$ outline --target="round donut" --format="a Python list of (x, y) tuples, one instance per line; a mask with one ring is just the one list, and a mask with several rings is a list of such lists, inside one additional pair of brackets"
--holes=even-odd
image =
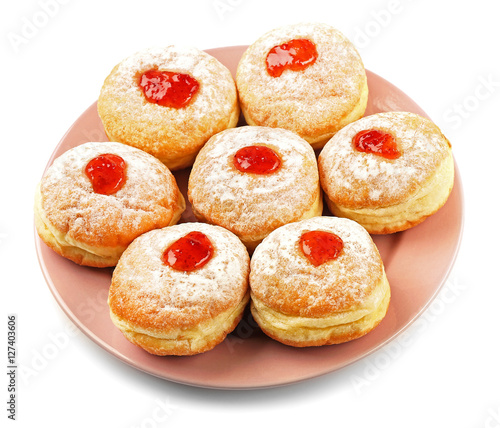
[[(452, 189), (454, 181), (454, 163), (450, 143), (435, 124), (428, 119), (410, 112), (387, 112), (365, 117), (345, 127), (328, 142), (321, 153), (318, 160), (321, 184), (326, 196), (326, 202), (331, 212), (335, 215), (352, 219), (364, 226), (371, 234), (381, 234), (392, 233), (408, 229), (420, 223), (444, 205)], [(360, 145), (369, 151), (361, 151), (356, 148), (356, 140)], [(362, 140), (364, 134), (369, 138), (366, 143)], [(385, 153), (375, 153), (378, 149)]]
[[(208, 54), (195, 48), (188, 47), (168, 46), (164, 48), (153, 48), (141, 51), (125, 59), (114, 68), (104, 82), (98, 101), (98, 112), (109, 139), (139, 148), (157, 157), (172, 171), (190, 166), (193, 162), (199, 150), (211, 136), (225, 129), (236, 126), (239, 116), (239, 107), (235, 83), (229, 70), (215, 58)], [(171, 97), (175, 104), (166, 104)], [(185, 96), (181, 101), (179, 96)]]
[[(176, 224), (185, 208), (185, 201), (177, 186), (175, 178), (165, 165), (152, 156), (140, 150), (119, 143), (109, 142), (89, 142), (68, 150), (55, 160), (45, 173), (37, 189), (35, 199), (35, 225), (40, 238), (57, 253), (81, 265), (97, 267), (106, 267), (115, 266), (120, 256), (127, 246), (139, 235), (150, 230)], [(98, 177), (94, 179), (87, 171), (93, 162), (105, 159), (111, 155), (122, 159), (122, 173), (119, 190), (111, 189), (112, 193), (100, 193), (102, 189), (94, 186), (100, 182)], [(110, 160), (105, 168), (101, 163), (100, 167), (111, 173), (118, 171)]]
[[(210, 139), (200, 152), (194, 164), (189, 178), (188, 195), (194, 214), (198, 220), (224, 227), (238, 236), (251, 252), (271, 231), (285, 224), (322, 214), (323, 205), (316, 159), (314, 152), (309, 144), (291, 131), (275, 128), (251, 126), (244, 126), (221, 132)], [(271, 173), (265, 174), (238, 170), (235, 161), (238, 153), (256, 147), (270, 149), (279, 160), (279, 167)], [(262, 162), (261, 158), (257, 157), (257, 161)]]
[[(154, 355), (191, 355), (208, 351), (221, 342), (237, 325), (249, 300), (248, 280), (249, 268), (249, 256), (243, 244), (230, 232), (220, 227), (199, 223), (185, 223), (152, 231), (137, 238), (125, 251), (113, 273), (108, 300), (112, 322), (119, 328), (128, 340)], [(213, 249), (209, 259), (199, 248), (207, 238)], [(192, 260), (205, 263), (187, 272), (181, 269), (193, 268)], [(174, 262), (181, 260), (180, 266), (171, 263), (171, 255), (175, 253)], [(174, 247), (181, 241), (180, 254)]]
[[(294, 131), (311, 144), (315, 149), (320, 148), (342, 127), (363, 116), (367, 105), (368, 93), (367, 79), (363, 63), (353, 44), (339, 31), (325, 24), (308, 23), (287, 26), (272, 30), (261, 37), (246, 50), (238, 65), (236, 79), (242, 112), (248, 124), (283, 128)], [(306, 41), (312, 56), (297, 62), (306, 68), (285, 67), (279, 76), (271, 75), (268, 66), (271, 62), (272, 55), (283, 55), (283, 51), (296, 52), (292, 44), (296, 41)], [(287, 63), (293, 62), (290, 58), (286, 57)]]
[[(317, 217), (281, 227), (270, 234), (257, 248), (252, 256), (250, 278), (252, 315), (265, 334), (282, 343), (296, 347), (317, 346), (346, 342), (365, 335), (378, 325), (385, 316), (390, 300), (390, 288), (378, 250), (367, 231), (355, 222), (347, 219), (332, 217)], [(340, 239), (341, 246), (333, 245)]]

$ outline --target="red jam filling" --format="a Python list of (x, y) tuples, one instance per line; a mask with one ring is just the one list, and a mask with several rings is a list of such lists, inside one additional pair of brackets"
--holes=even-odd
[(162, 259), (165, 264), (176, 270), (188, 272), (193, 271), (202, 267), (212, 258), (214, 251), (213, 245), (206, 235), (197, 231), (193, 231), (173, 243), (164, 251)]
[(315, 44), (309, 40), (305, 39), (294, 39), (272, 48), (269, 52), (266, 58), (267, 72), (273, 77), (280, 77), (284, 70), (289, 69), (295, 71), (299, 71), (308, 67), (314, 63), (318, 56)]
[(303, 253), (314, 266), (319, 266), (327, 261), (336, 259), (340, 254), (343, 248), (343, 243), (342, 239), (333, 233), (322, 231), (312, 231), (303, 233), (299, 241), (299, 245)]
[(120, 156), (113, 154), (104, 154), (96, 157), (89, 161), (85, 169), (85, 173), (91, 182), (93, 187), (94, 192), (106, 195), (110, 195), (115, 193), (122, 188), (126, 180), (126, 163)]
[(271, 174), (277, 171), (281, 165), (281, 160), (275, 151), (265, 146), (248, 146), (238, 150), (234, 156), (233, 161), (236, 168), (241, 172), (259, 174)]
[(398, 150), (396, 142), (391, 134), (374, 129), (360, 131), (353, 137), (353, 144), (358, 151), (374, 154), (389, 159), (397, 159), (401, 154)]
[(193, 77), (187, 74), (165, 71), (153, 70), (155, 69), (144, 72), (139, 80), (139, 84), (146, 98), (149, 102), (158, 104), (166, 107), (181, 108), (189, 104), (189, 103), (197, 92), (200, 86), (197, 80)]

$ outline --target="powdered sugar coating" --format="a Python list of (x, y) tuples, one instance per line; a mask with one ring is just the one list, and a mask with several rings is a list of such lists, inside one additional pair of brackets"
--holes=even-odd
[[(249, 47), (240, 60), (237, 71), (236, 80), (245, 117), (257, 125), (286, 128), (313, 139), (323, 134), (330, 133), (334, 130), (336, 122), (341, 120), (357, 106), (366, 88), (366, 75), (361, 58), (354, 46), (341, 32), (325, 24), (313, 23), (304, 23), (277, 28), (265, 34)], [(266, 57), (271, 49), (293, 39), (308, 39), (315, 44), (318, 54), (316, 61), (311, 65), (300, 71), (286, 70), (278, 77), (273, 77), (267, 72)]]
[[(268, 306), (283, 313), (309, 317), (322, 316), (340, 311), (363, 307), (379, 284), (384, 275), (383, 265), (378, 250), (366, 230), (355, 222), (347, 219), (332, 217), (317, 217), (286, 225), (272, 232), (256, 249), (251, 260), (250, 284), (252, 292)], [(314, 266), (302, 252), (298, 244), (303, 233), (315, 230), (325, 231), (336, 234), (343, 240), (343, 249), (338, 257), (319, 266)]]
[[(212, 223), (225, 227), (237, 234), (266, 234), (277, 227), (301, 217), (319, 197), (319, 178), (314, 151), (306, 141), (290, 131), (265, 127), (246, 126), (224, 131), (211, 138), (199, 153), (190, 175), (188, 197), (195, 211)], [(264, 145), (275, 151), (281, 159), (281, 167), (274, 173), (264, 175), (245, 173), (236, 169), (233, 162), (234, 156), (238, 150), (251, 145)]]
[(170, 46), (163, 48), (150, 48), (139, 52), (123, 60), (117, 67), (115, 73), (113, 91), (127, 94), (131, 102), (136, 101), (140, 103), (144, 110), (143, 115), (156, 115), (159, 109), (157, 105), (147, 101), (138, 83), (139, 76), (146, 71), (153, 69), (189, 74), (202, 84), (195, 96), (195, 102), (183, 109), (176, 109), (177, 115), (182, 119), (188, 118), (195, 119), (213, 108), (219, 108), (227, 112), (231, 111), (233, 100), (229, 97), (224, 97), (225, 92), (234, 92), (234, 84), (229, 70), (214, 58), (208, 54), (193, 47)]
[[(234, 125), (239, 112), (235, 83), (229, 70), (214, 57), (193, 47), (181, 46), (167, 46), (146, 49), (130, 56), (117, 65), (106, 79), (102, 87), (98, 103), (98, 111), (108, 135), (111, 139), (138, 147), (162, 159), (169, 159), (195, 152), (215, 133)], [(161, 106), (147, 101), (138, 83), (141, 75), (151, 69), (188, 74), (196, 79), (200, 85), (198, 91), (188, 105), (180, 109)]]
[[(343, 128), (326, 144), (318, 159), (322, 187), (332, 201), (351, 208), (385, 206), (397, 204), (410, 197), (432, 176), (436, 169), (450, 153), (450, 145), (437, 126), (427, 119), (413, 113), (405, 112), (386, 112), (365, 117)], [(361, 152), (355, 149), (352, 140), (359, 131), (375, 129), (390, 133), (394, 138), (401, 156), (395, 159), (387, 159), (372, 153)]]
[[(113, 313), (135, 326), (154, 331), (178, 327), (190, 328), (227, 310), (238, 305), (246, 294), (248, 288), (249, 256), (244, 246), (235, 235), (222, 228), (201, 223), (186, 223), (152, 231), (137, 238), (127, 249), (122, 256), (114, 272), (109, 297), (109, 304)], [(163, 263), (162, 258), (164, 252), (172, 243), (193, 231), (203, 232), (214, 245), (214, 255), (202, 268), (189, 272), (177, 271)]]
[[(128, 245), (136, 236), (153, 228), (166, 226), (170, 223), (175, 212), (179, 209), (178, 202), (179, 191), (174, 177), (164, 165), (152, 156), (142, 151), (120, 143), (108, 142), (89, 142), (71, 149), (56, 159), (46, 172), (40, 184), (44, 216), (57, 231), (66, 235), (66, 240), (96, 247), (111, 247)], [(123, 158), (126, 164), (126, 179), (122, 188), (112, 195), (103, 195), (93, 191), (91, 182), (85, 173), (86, 164), (93, 158), (106, 153), (113, 153)]]

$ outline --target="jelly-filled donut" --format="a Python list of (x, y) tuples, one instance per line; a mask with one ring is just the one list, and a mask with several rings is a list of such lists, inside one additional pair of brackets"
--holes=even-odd
[(270, 234), (257, 248), (252, 256), (250, 280), (251, 294), (251, 310), (254, 318), (265, 334), (278, 341), (288, 345), (300, 347), (341, 343), (361, 337), (377, 326), (385, 316), (390, 300), (390, 289), (378, 250), (366, 230), (355, 222), (347, 219), (332, 217), (317, 217), (281, 227)]
[(247, 123), (253, 125), (276, 127), (292, 130), (308, 141), (315, 149), (320, 148), (342, 127), (363, 116), (367, 104), (368, 92), (367, 79), (363, 63), (353, 44), (337, 30), (325, 24), (308, 23), (287, 26), (270, 31), (261, 37), (246, 50), (238, 65), (236, 79), (241, 108)]
[(387, 112), (365, 117), (345, 127), (328, 142), (319, 156), (319, 167), (321, 184), (326, 195), (327, 205), (333, 214), (355, 220), (366, 228), (369, 233), (378, 234), (391, 233), (408, 229), (422, 222), (444, 205), (452, 189), (454, 181), (454, 163), (450, 143), (435, 124), (429, 120), (413, 113), (403, 112)]
[(152, 231), (137, 238), (125, 251), (113, 273), (108, 302), (112, 321), (129, 341), (155, 355), (192, 355), (210, 350), (220, 343), (237, 325), (249, 300), (248, 280), (249, 268), (249, 256), (244, 246), (234, 234), (220, 227), (199, 223), (185, 223)]
[(177, 186), (175, 178), (165, 165), (152, 156), (142, 151), (119, 143), (109, 142), (89, 142), (68, 150), (55, 160), (45, 173), (37, 189), (35, 199), (35, 225), (40, 238), (57, 253), (81, 265), (100, 267), (115, 266), (124, 249), (139, 235), (150, 230), (176, 224), (185, 208), (185, 201)]
[(189, 180), (188, 195), (195, 216), (201, 221), (222, 226), (237, 235), (247, 247), (251, 251), (273, 230), (287, 223), (321, 215), (323, 206), (316, 160), (314, 152), (309, 144), (291, 131), (268, 127), (244, 126), (221, 132), (210, 139), (200, 152), (193, 166)]
[(125, 59), (114, 68), (104, 82), (98, 101), (98, 112), (109, 140), (127, 144), (143, 150), (158, 158), (172, 170), (180, 169), (191, 165), (200, 149), (211, 136), (225, 129), (236, 126), (239, 116), (239, 107), (235, 83), (228, 69), (215, 58), (208, 54), (195, 48), (168, 46), (168, 47), (143, 50)]

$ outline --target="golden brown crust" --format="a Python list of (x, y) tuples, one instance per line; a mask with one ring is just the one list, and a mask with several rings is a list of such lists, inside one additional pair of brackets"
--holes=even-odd
[[(450, 143), (443, 135), (437, 126), (429, 120), (415, 114), (406, 112), (387, 112), (365, 117), (345, 127), (330, 140), (321, 152), (318, 162), (321, 184), (326, 196), (327, 205), (334, 214), (352, 219), (363, 225), (371, 233), (391, 233), (407, 229), (420, 223), (444, 205), (453, 187), (454, 175), (454, 166)], [(375, 129), (390, 133), (394, 137), (401, 156), (395, 159), (389, 159), (370, 153), (361, 152), (355, 149), (352, 142), (354, 136), (359, 132), (368, 129)]]
[[(252, 297), (251, 312), (266, 335), (284, 344), (296, 347), (302, 347), (319, 346), (344, 343), (362, 337), (378, 326), (385, 316), (389, 307), (391, 295), (387, 279), (385, 275), (379, 287), (384, 293), (378, 306), (365, 315), (357, 314), (348, 314), (338, 318), (334, 316), (324, 319), (301, 317), (294, 317), (272, 314), (270, 318), (274, 322), (269, 322), (266, 316), (262, 316), (262, 306), (257, 310), (258, 299)], [(292, 319), (293, 328), (288, 324)], [(266, 308), (264, 312), (273, 312)]]
[[(109, 139), (127, 144), (143, 150), (158, 158), (172, 170), (184, 168), (192, 164), (198, 151), (211, 136), (225, 129), (236, 126), (239, 116), (239, 107), (235, 84), (229, 70), (216, 59), (208, 54), (195, 48), (184, 48), (173, 46), (163, 48), (144, 50), (129, 57), (116, 66), (105, 80), (98, 101), (98, 111)], [(200, 83), (200, 88), (191, 102), (186, 106), (179, 109), (161, 106), (147, 101), (137, 83), (139, 75), (151, 69), (179, 72), (191, 75)]]
[[(189, 353), (197, 353), (223, 340), (226, 334), (234, 328), (244, 309), (248, 296), (249, 255), (239, 239), (224, 228), (200, 223), (185, 223), (167, 228), (152, 231), (140, 236), (127, 248), (114, 271), (108, 300), (113, 322), (123, 331), (127, 338), (150, 352), (163, 355), (185, 354), (189, 348)], [(174, 242), (194, 230), (204, 233), (210, 240), (215, 249), (214, 254), (210, 261), (200, 269), (190, 272), (176, 271), (162, 262), (162, 254)]]
[[(161, 162), (144, 152), (122, 144), (105, 142), (106, 143), (87, 143), (76, 147), (66, 152), (55, 160), (42, 179), (36, 193), (35, 202), (35, 223), (38, 232), (43, 241), (61, 255), (79, 264), (98, 267), (114, 266), (123, 251), (138, 235), (153, 229), (168, 226), (177, 222), (185, 208), (185, 201), (177, 186), (174, 176)], [(95, 157), (105, 153), (112, 153), (121, 156), (127, 164), (125, 185), (113, 195), (104, 195), (94, 192), (90, 181), (84, 172), (87, 163)]]
[[(265, 34), (249, 47), (242, 57), (238, 66), (236, 79), (242, 112), (248, 124), (284, 128), (295, 132), (312, 144), (315, 149), (320, 148), (342, 127), (364, 115), (368, 97), (368, 89), (366, 75), (361, 58), (352, 43), (337, 30), (325, 24), (298, 24), (275, 29)], [(314, 64), (299, 72), (286, 70), (278, 77), (271, 77), (267, 71), (265, 61), (269, 50), (276, 46), (296, 38), (306, 38), (315, 43), (318, 53), (318, 57)]]
[[(284, 226), (270, 234), (256, 250), (252, 258), (250, 279), (252, 310), (254, 317), (265, 333), (281, 342), (295, 346), (315, 346), (346, 341), (365, 334), (375, 327), (385, 315), (390, 299), (390, 289), (378, 250), (366, 230), (351, 220), (332, 217), (318, 217)], [(298, 246), (302, 233), (313, 230), (320, 230), (336, 234), (344, 241), (344, 247), (338, 258), (315, 267), (304, 255)]]
[[(198, 155), (189, 178), (188, 196), (193, 208), (193, 212), (199, 220), (224, 227), (235, 234), (252, 250), (272, 231), (284, 224), (315, 216), (321, 215), (323, 206), (316, 160), (314, 152), (308, 143), (290, 131), (266, 127), (256, 127), (246, 126), (224, 131), (211, 138)], [(282, 163), (279, 170), (269, 175), (248, 174), (237, 170), (233, 161), (235, 153), (240, 149), (252, 145), (259, 145), (269, 147), (278, 154)]]
[(242, 317), (246, 306), (249, 300), (249, 293), (247, 293), (235, 309), (229, 310), (216, 317), (191, 328), (175, 328), (171, 330), (163, 336), (157, 337), (146, 333), (142, 333), (135, 331), (134, 326), (132, 326), (124, 320), (119, 318), (112, 312), (110, 314), (114, 324), (118, 327), (129, 341), (142, 348), (151, 354), (163, 356), (168, 355), (193, 355), (209, 351), (222, 342), (226, 337), (230, 333), (235, 329)]

